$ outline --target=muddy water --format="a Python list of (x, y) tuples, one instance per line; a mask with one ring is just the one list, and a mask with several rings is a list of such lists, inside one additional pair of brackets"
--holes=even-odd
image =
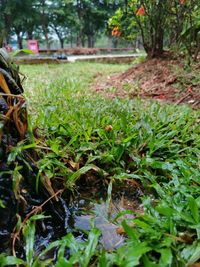
[[(118, 213), (126, 210), (139, 211), (143, 211), (138, 198), (143, 194), (139, 188), (132, 188), (129, 186), (122, 187), (121, 185), (113, 189), (112, 197), (108, 203), (107, 197), (107, 188), (105, 187), (96, 191), (96, 188), (88, 187), (84, 187), (84, 191), (82, 186), (77, 187), (80, 190), (69, 199), (67, 193), (58, 199), (58, 201), (50, 201), (44, 206), (43, 211), (46, 215), (51, 217), (41, 221), (37, 221), (36, 226), (36, 232), (34, 252), (35, 257), (53, 241), (60, 239), (71, 231), (78, 240), (85, 238), (85, 231), (89, 231), (93, 225), (100, 230), (102, 234), (100, 241), (101, 246), (110, 251), (120, 247), (124, 244), (126, 236), (119, 234), (120, 224), (123, 219), (127, 218), (131, 219), (134, 218), (134, 214), (127, 214), (116, 220), (115, 219)], [(4, 175), (0, 181), (0, 189), (1, 197), (4, 201), (6, 208), (2, 209), (0, 208), (1, 215), (0, 222), (0, 251), (2, 252), (9, 251), (9, 246), (11, 249), (11, 235), (16, 223), (16, 218), (15, 213), (19, 212), (23, 218), (35, 205), (41, 205), (48, 197), (45, 192), (41, 189), (41, 193), (39, 196), (31, 190), (31, 186), (27, 186), (23, 196), (28, 203), (28, 206), (24, 212), (16, 201), (12, 189), (10, 178), (6, 179)], [(22, 238), (16, 245), (17, 256), (21, 258), (25, 258), (24, 245)], [(51, 251), (51, 258), (56, 259), (57, 251), (58, 250)]]
[(92, 189), (90, 187), (88, 190), (82, 191), (75, 198), (73, 204), (72, 202), (73, 210), (71, 217), (71, 228), (77, 230), (81, 233), (83, 231), (91, 229), (92, 225), (99, 229), (102, 233), (100, 242), (103, 247), (107, 250), (113, 250), (119, 247), (124, 244), (125, 240), (124, 236), (119, 234), (120, 225), (122, 220), (127, 219), (133, 219), (135, 215), (128, 213), (120, 217), (119, 219), (115, 220), (116, 216), (121, 212), (128, 210), (135, 211), (142, 211), (142, 207), (140, 203), (139, 198), (142, 194), (141, 190), (135, 187), (133, 191), (126, 187), (122, 187), (118, 188), (114, 188), (113, 191), (112, 197), (108, 203), (107, 196), (107, 190), (105, 189), (101, 191), (100, 196), (91, 196)]

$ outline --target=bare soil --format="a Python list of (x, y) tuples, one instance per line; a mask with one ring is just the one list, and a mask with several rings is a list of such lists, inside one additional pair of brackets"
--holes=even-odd
[(92, 89), (99, 93), (103, 94), (107, 97), (127, 97), (132, 98), (136, 97), (158, 99), (156, 100), (163, 101), (172, 102), (177, 104), (184, 103), (191, 105), (194, 108), (200, 108), (200, 74), (199, 76), (200, 65), (196, 64), (189, 68), (185, 66), (182, 60), (165, 58), (163, 59), (156, 59), (146, 60), (132, 67), (123, 73), (114, 74), (113, 76), (103, 77), (99, 74), (96, 78), (92, 86)]

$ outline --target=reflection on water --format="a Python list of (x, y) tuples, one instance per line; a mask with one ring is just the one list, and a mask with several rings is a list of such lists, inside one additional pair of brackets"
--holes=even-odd
[[(108, 206), (106, 202), (102, 200), (98, 202), (90, 202), (86, 205), (87, 202), (81, 199), (79, 203), (80, 203), (80, 209), (82, 210), (81, 214), (79, 209), (77, 209), (78, 212), (74, 214), (74, 228), (80, 231), (89, 231), (91, 228), (93, 226), (100, 230), (102, 234), (100, 242), (106, 250), (112, 250), (120, 247), (125, 241), (125, 236), (118, 234), (118, 230), (120, 226), (120, 222), (125, 219), (131, 219), (135, 218), (133, 214), (127, 214), (122, 216), (117, 221), (113, 219), (121, 212), (125, 212), (125, 210), (130, 209), (135, 210), (136, 206), (136, 201), (131, 202), (129, 199), (123, 197), (119, 200), (112, 201)], [(85, 204), (85, 207), (83, 208), (82, 204)], [(139, 205), (137, 201), (137, 209)]]

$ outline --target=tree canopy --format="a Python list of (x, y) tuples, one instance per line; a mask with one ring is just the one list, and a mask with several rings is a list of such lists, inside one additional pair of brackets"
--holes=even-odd
[(48, 49), (50, 45), (50, 35), (56, 34), (60, 42), (61, 49), (63, 48), (65, 40), (74, 37), (76, 40), (78, 46), (83, 46), (87, 43), (88, 47), (93, 47), (98, 33), (107, 29), (107, 23), (110, 16), (112, 16), (114, 11), (120, 6), (120, 2), (114, 1), (116, 2), (105, 0), (58, 0), (54, 1), (40, 0), (29, 0), (25, 1), (19, 0), (0, 0), (1, 15), (0, 20), (0, 27), (1, 42), (9, 43), (10, 36), (16, 33), (19, 48), (22, 48), (22, 38), (25, 37), (31, 39), (36, 36), (41, 36), (45, 41)]

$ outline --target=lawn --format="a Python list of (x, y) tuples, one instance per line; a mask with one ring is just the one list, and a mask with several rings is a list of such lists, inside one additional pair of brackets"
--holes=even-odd
[[(37, 136), (33, 144), (41, 156), (38, 162), (39, 171), (38, 180), (45, 176), (50, 180), (55, 191), (65, 188), (71, 196), (69, 206), (74, 209), (73, 201), (83, 199), (95, 203), (89, 211), (82, 206), (81, 215), (86, 214), (92, 220), (89, 229), (80, 229), (82, 226), (72, 228), (57, 240), (52, 241), (37, 250), (35, 242), (36, 236), (36, 220), (42, 220), (45, 214), (28, 220), (23, 230), (23, 239), (25, 251), (23, 259), (0, 255), (1, 267), (17, 263), (27, 266), (123, 266), (127, 267), (140, 266), (154, 267), (181, 266), (191, 266), (200, 260), (200, 218), (199, 214), (200, 202), (200, 132), (199, 124), (200, 110), (193, 111), (188, 105), (163, 104), (153, 100), (107, 98), (91, 89), (92, 80), (98, 76), (103, 77), (115, 72), (121, 72), (128, 69), (129, 65), (109, 65), (89, 63), (73, 63), (61, 65), (22, 66), (21, 71), (27, 76), (24, 85), (32, 127)], [(122, 243), (113, 245), (108, 249), (103, 241), (106, 236), (102, 231), (108, 232), (109, 226), (116, 230), (117, 235), (113, 234), (110, 238), (121, 237)], [(96, 222), (95, 218), (102, 218), (106, 228), (100, 228)], [(80, 202), (77, 204), (80, 209)]]

